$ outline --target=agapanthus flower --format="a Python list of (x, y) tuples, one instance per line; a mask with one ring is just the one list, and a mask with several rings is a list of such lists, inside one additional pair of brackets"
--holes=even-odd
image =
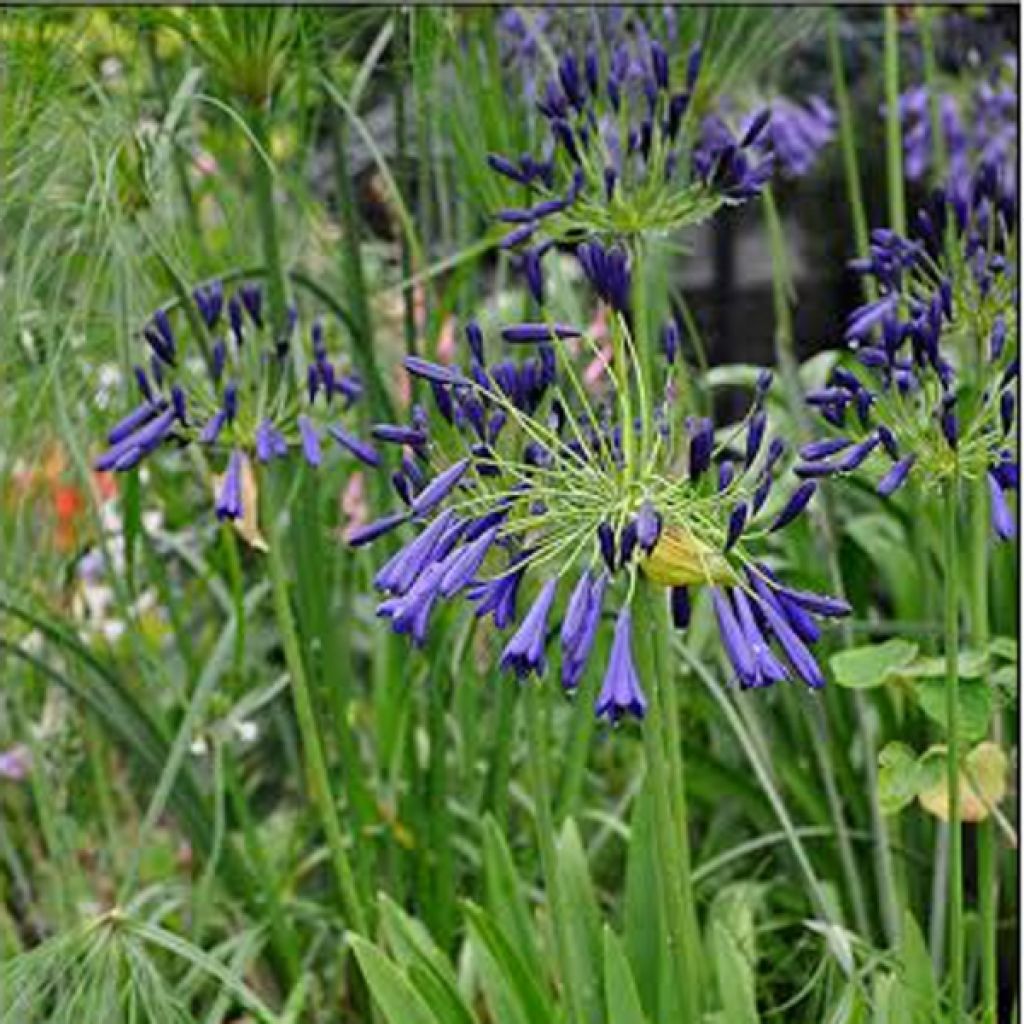
[[(761, 126), (737, 138), (722, 121), (710, 132), (706, 122), (699, 126), (689, 110), (702, 63), (699, 47), (690, 54), (682, 82), (673, 83), (668, 52), (658, 40), (639, 32), (604, 50), (589, 45), (582, 54), (567, 46), (551, 79), (539, 90), (536, 104), (551, 134), (543, 153), (512, 157), (492, 152), (487, 161), (496, 173), (528, 191), (527, 203), (496, 211), (495, 218), (509, 228), (501, 247), (520, 251), (535, 296), (541, 291), (541, 258), (552, 244), (572, 246), (601, 240), (610, 247), (650, 232), (662, 232), (702, 221), (724, 205), (742, 202), (759, 193), (770, 173), (772, 160), (755, 150)], [(621, 310), (621, 297), (610, 280), (608, 301)], [(585, 265), (589, 276), (600, 281), (602, 268)]]
[(834, 140), (837, 122), (835, 111), (821, 97), (813, 95), (802, 103), (783, 97), (774, 98), (771, 103), (771, 118), (760, 140), (759, 149), (774, 156), (776, 168), (782, 176), (793, 179), (805, 176), (813, 169), (824, 149)]
[[(369, 466), (379, 464), (375, 449), (342, 426), (343, 414), (362, 393), (359, 381), (328, 356), (323, 322), (314, 321), (309, 333), (309, 359), (302, 367), (293, 366), (291, 345), (270, 344), (264, 325), (262, 288), (246, 282), (225, 302), (222, 284), (214, 282), (195, 289), (193, 301), (211, 339), (206, 359), (181, 345), (172, 320), (172, 313), (159, 308), (140, 332), (151, 353), (148, 366), (141, 363), (133, 368), (139, 404), (108, 431), (108, 448), (95, 461), (97, 470), (130, 470), (163, 445), (200, 444), (226, 460), (214, 507), (219, 519), (240, 519), (244, 514), (243, 474), (250, 459), (262, 464), (300, 454), (311, 467), (320, 465), (324, 457), (323, 440), (330, 436), (340, 450)], [(297, 316), (293, 310), (289, 318), (294, 331)]]
[(940, 486), (953, 476), (990, 482), (993, 529), (1005, 540), (1013, 533), (1006, 494), (1017, 487), (1018, 469), (1014, 433), (1018, 372), (1015, 206), (1002, 187), (1003, 175), (993, 166), (984, 162), (958, 192), (937, 191), (915, 219), (915, 231), (906, 239), (889, 230), (873, 231), (870, 258), (854, 261), (854, 269), (874, 280), (879, 296), (852, 312), (845, 332), (854, 349), (855, 366), (837, 366), (824, 386), (806, 397), (838, 434), (812, 443), (802, 449), (797, 474), (809, 480), (865, 469), (877, 473), (876, 490), (888, 497), (914, 478), (926, 486)]
[[(787, 449), (781, 439), (767, 436), (764, 402), (771, 374), (761, 375), (749, 413), (741, 422), (717, 431), (710, 419), (686, 415), (668, 401), (655, 401), (635, 372), (635, 352), (625, 316), (617, 315), (609, 327), (617, 356), (599, 393), (587, 394), (565, 341), (593, 346), (586, 333), (566, 324), (528, 323), (507, 326), (499, 333), (508, 350), (538, 354), (488, 361), (483, 334), (474, 323), (467, 328), (468, 367), (428, 370), (419, 359), (406, 359), (409, 372), (435, 380), (435, 413), (413, 410), (409, 424), (388, 424), (387, 437), (406, 451), (393, 483), (405, 510), (363, 527), (357, 545), (397, 531), (410, 535), (376, 574), (375, 584), (385, 596), (377, 611), (396, 631), (424, 644), (435, 612), (445, 603), (462, 601), (508, 635), (498, 663), (520, 679), (545, 673), (552, 653), (557, 649), (563, 687), (574, 692), (593, 658), (596, 637), (607, 617), (615, 617), (614, 636), (595, 712), (611, 720), (643, 715), (647, 702), (633, 660), (637, 632), (631, 604), (641, 577), (662, 588), (680, 629), (688, 624), (691, 593), (711, 588), (724, 647), (741, 685), (752, 687), (794, 678), (816, 688), (824, 681), (810, 649), (818, 635), (817, 620), (847, 613), (842, 602), (786, 586), (760, 552), (770, 534), (797, 519), (814, 496), (813, 483), (788, 492), (778, 483)], [(520, 386), (524, 375), (537, 380), (536, 389)], [(419, 432), (411, 445), (404, 429)]]
[[(1006, 188), (1015, 190), (1018, 141), (1018, 95), (1016, 58), (1010, 57), (998, 63), (967, 93), (941, 92), (935, 98), (946, 163), (947, 180), (954, 185), (969, 179), (974, 168), (981, 163), (987, 163), (997, 167), (1007, 178)], [(905, 173), (910, 181), (921, 180), (933, 169), (936, 157), (933, 135), (932, 94), (926, 86), (916, 86), (901, 94), (898, 107), (903, 136)]]

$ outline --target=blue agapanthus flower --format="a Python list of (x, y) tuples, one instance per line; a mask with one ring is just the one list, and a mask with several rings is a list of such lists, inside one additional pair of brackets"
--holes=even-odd
[[(967, 93), (944, 91), (935, 97), (949, 181), (957, 184), (969, 179), (974, 168), (983, 163), (998, 167), (1007, 177), (1007, 188), (1015, 189), (1018, 146), (1018, 73), (1016, 56), (1007, 56), (997, 64)], [(908, 179), (915, 181), (924, 179), (934, 167), (936, 157), (933, 133), (932, 94), (926, 86), (920, 85), (907, 90), (899, 99), (899, 108), (904, 148), (904, 168)]]
[(764, 401), (771, 375), (763, 373), (744, 421), (716, 431), (711, 419), (686, 415), (665, 397), (655, 401), (640, 382), (624, 383), (619, 367), (629, 374), (635, 352), (625, 317), (617, 315), (611, 327), (617, 357), (599, 394), (588, 394), (575, 370), (569, 346), (592, 343), (573, 325), (545, 322), (511, 324), (500, 330), (504, 352), (529, 352), (490, 361), (480, 328), (467, 325), (468, 365), (453, 368), (410, 356), (405, 368), (433, 388), (434, 410), (413, 409), (408, 424), (378, 424), (373, 436), (403, 446), (403, 462), (392, 483), (405, 510), (369, 524), (350, 538), (357, 547), (395, 530), (411, 535), (378, 571), (374, 582), (384, 596), (377, 613), (419, 646), (425, 642), (434, 612), (445, 603), (461, 600), (508, 635), (499, 664), (520, 679), (545, 673), (552, 650), (557, 649), (561, 683), (567, 691), (576, 690), (593, 656), (596, 637), (606, 618), (615, 618), (614, 635), (595, 709), (601, 718), (642, 717), (647, 703), (634, 661), (633, 595), (641, 574), (663, 588), (678, 627), (689, 623), (691, 594), (709, 588), (723, 645), (742, 686), (756, 687), (794, 678), (818, 688), (825, 679), (811, 651), (819, 635), (818, 621), (847, 613), (846, 603), (786, 586), (759, 553), (769, 535), (794, 521), (814, 498), (815, 482), (787, 492), (776, 486), (786, 453), (782, 440), (768, 437)]
[[(315, 320), (310, 331), (310, 359), (300, 368), (294, 367), (291, 343), (279, 341), (271, 346), (263, 317), (263, 292), (257, 284), (243, 284), (227, 301), (219, 281), (196, 288), (192, 299), (212, 342), (205, 358), (182, 347), (170, 312), (159, 308), (141, 332), (150, 353), (148, 366), (136, 365), (133, 370), (140, 403), (109, 431), (106, 450), (95, 460), (95, 469), (123, 472), (133, 468), (162, 446), (197, 443), (227, 458), (214, 508), (218, 518), (229, 520), (243, 517), (243, 476), (249, 459), (263, 464), (299, 453), (310, 466), (319, 466), (324, 459), (323, 442), (330, 437), (345, 453), (370, 466), (379, 465), (376, 450), (344, 426), (343, 413), (362, 395), (360, 380), (329, 357), (323, 322)], [(297, 313), (291, 311), (289, 332), (296, 330)]]
[(879, 296), (852, 312), (845, 329), (859, 366), (837, 366), (825, 386), (806, 397), (838, 434), (804, 447), (796, 473), (810, 480), (878, 465), (877, 491), (887, 497), (914, 477), (926, 486), (938, 486), (955, 474), (967, 479), (988, 479), (993, 529), (1006, 540), (1016, 533), (1007, 495), (1018, 488), (1018, 460), (1015, 444), (1019, 366), (1018, 361), (1016, 204), (999, 166), (984, 162), (969, 180), (958, 183), (953, 191), (938, 190), (917, 216), (910, 238), (885, 229), (873, 231), (870, 256), (852, 265), (875, 282)]
[(550, 134), (541, 153), (512, 156), (493, 153), (487, 157), (491, 169), (529, 194), (527, 203), (496, 211), (496, 219), (509, 228), (500, 245), (517, 253), (531, 290), (538, 299), (543, 292), (542, 259), (552, 247), (602, 243), (613, 250), (646, 233), (667, 231), (704, 220), (724, 205), (743, 202), (760, 192), (771, 173), (772, 159), (756, 147), (768, 116), (760, 116), (738, 138), (724, 122), (698, 125), (690, 107), (701, 69), (701, 49), (691, 51), (682, 83), (672, 83), (668, 52), (658, 40), (639, 32), (607, 49), (589, 44), (582, 53), (566, 48), (554, 74), (538, 92), (536, 103)]

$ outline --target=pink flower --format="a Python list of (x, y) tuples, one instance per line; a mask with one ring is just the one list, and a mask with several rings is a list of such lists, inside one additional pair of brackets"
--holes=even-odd
[(454, 316), (448, 315), (443, 322), (437, 344), (437, 356), (439, 361), (447, 364), (453, 362), (456, 357), (456, 321)]
[(30, 767), (30, 754), (28, 748), (21, 743), (5, 751), (0, 751), (0, 779), (5, 779), (16, 782), (23, 781), (28, 775)]
[(348, 480), (341, 497), (341, 506), (345, 522), (342, 532), (342, 536), (345, 541), (349, 541), (353, 532), (368, 521), (368, 507), (366, 503), (364, 477), (362, 472), (355, 472)]

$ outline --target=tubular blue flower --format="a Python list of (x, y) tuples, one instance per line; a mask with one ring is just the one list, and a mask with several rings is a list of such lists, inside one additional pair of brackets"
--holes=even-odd
[(442, 502), (457, 485), (465, 475), (471, 464), (471, 460), (467, 458), (459, 461), (441, 473), (417, 495), (412, 504), (413, 511), (418, 515), (426, 515)]
[(792, 494), (784, 507), (769, 528), (769, 532), (777, 531), (792, 522), (806, 507), (816, 492), (817, 484), (812, 481), (805, 481)]
[(993, 530), (999, 538), (1005, 541), (1012, 540), (1016, 534), (1016, 521), (1011, 511), (1002, 486), (993, 474), (989, 473), (987, 477), (990, 492), (991, 518)]
[(526, 678), (530, 673), (543, 674), (546, 664), (545, 653), (546, 631), (548, 615), (557, 590), (557, 580), (549, 580), (543, 587), (519, 627), (506, 646), (500, 658), (499, 665), (504, 670), (512, 669), (520, 679)]
[(614, 723), (619, 721), (626, 713), (642, 720), (646, 712), (647, 704), (633, 660), (631, 641), (632, 625), (629, 607), (625, 606), (620, 610), (616, 623), (612, 647), (602, 686), (595, 703), (595, 712), (598, 718), (605, 718)]
[(440, 595), (447, 598), (457, 593), (470, 583), (486, 557), (498, 534), (498, 527), (494, 526), (458, 551), (446, 570), (439, 587)]
[(339, 445), (365, 464), (371, 467), (376, 467), (380, 465), (380, 457), (372, 446), (351, 434), (336, 424), (330, 424), (327, 428), (329, 434)]
[(879, 482), (876, 489), (881, 496), (889, 496), (904, 484), (916, 460), (912, 454), (897, 461), (886, 473)]
[(236, 449), (232, 451), (216, 502), (215, 510), (218, 520), (239, 519), (243, 514), (243, 505), (241, 477), (244, 457), (240, 450)]
[(288, 453), (288, 447), (285, 439), (269, 419), (265, 419), (257, 428), (255, 436), (255, 448), (257, 459), (262, 463), (266, 463), (276, 457), (285, 457)]
[(302, 449), (304, 457), (309, 465), (315, 467), (319, 466), (322, 460), (322, 455), (319, 436), (310, 418), (301, 414), (296, 421), (299, 429)]
[(576, 688), (581, 680), (591, 653), (602, 616), (603, 605), (608, 579), (604, 574), (599, 574), (592, 581), (586, 596), (586, 603), (578, 630), (567, 641), (563, 633), (562, 685), (565, 690), (570, 691)]

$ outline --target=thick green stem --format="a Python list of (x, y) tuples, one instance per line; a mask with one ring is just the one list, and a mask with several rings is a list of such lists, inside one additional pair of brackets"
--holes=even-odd
[(268, 478), (264, 475), (260, 481), (262, 524), (268, 538), (267, 559), (275, 614), (288, 670), (310, 793), (318, 812), (327, 841), (332, 869), (337, 883), (343, 909), (353, 930), (367, 935), (367, 918), (358, 893), (352, 868), (345, 848), (337, 805), (332, 794), (322, 740), (318, 726), (290, 600), (288, 579), (282, 557), (283, 533), (276, 528), (277, 518)]
[(676, 714), (674, 694), (670, 694), (673, 684), (666, 656), (666, 646), (670, 631), (664, 590), (642, 579), (639, 584), (639, 621), (648, 627), (637, 636), (634, 650), (638, 673), (648, 699), (648, 713), (643, 727), (648, 777), (654, 801), (654, 824), (659, 854), (656, 859), (659, 887), (663, 900), (667, 965), (672, 979), (672, 987), (683, 1024), (697, 1024), (701, 1019), (702, 949), (690, 874), (685, 802), (683, 798), (682, 761), (675, 738), (677, 733), (669, 714), (669, 708)]
[[(981, 952), (982, 1024), (996, 1024), (997, 1016), (998, 984), (997, 916), (998, 900), (997, 849), (994, 822), (986, 821), (977, 825), (978, 897), (981, 933)], [(988, 550), (990, 531), (989, 504), (986, 482), (980, 479), (971, 486), (970, 533), (971, 559), (969, 619), (972, 645), (977, 652), (985, 652), (989, 642), (988, 605)], [(996, 719), (996, 738), (998, 742), (999, 723)]]
[(541, 705), (542, 695), (539, 683), (528, 682), (524, 688), (528, 753), (535, 808), (535, 819), (543, 873), (554, 933), (559, 974), (567, 1001), (570, 1024), (586, 1024), (587, 1019), (584, 1006), (571, 969), (571, 947), (566, 915), (568, 910), (563, 900), (558, 874), (554, 827), (551, 811), (551, 794), (548, 737)]
[(960, 816), (959, 667), (959, 558), (957, 535), (959, 480), (955, 474), (945, 490), (943, 508), (944, 586), (944, 637), (946, 668), (947, 769), (950, 833), (949, 878), (949, 959), (951, 1022), (957, 1024), (962, 1020), (964, 988), (964, 907), (962, 883), (962, 830)]

